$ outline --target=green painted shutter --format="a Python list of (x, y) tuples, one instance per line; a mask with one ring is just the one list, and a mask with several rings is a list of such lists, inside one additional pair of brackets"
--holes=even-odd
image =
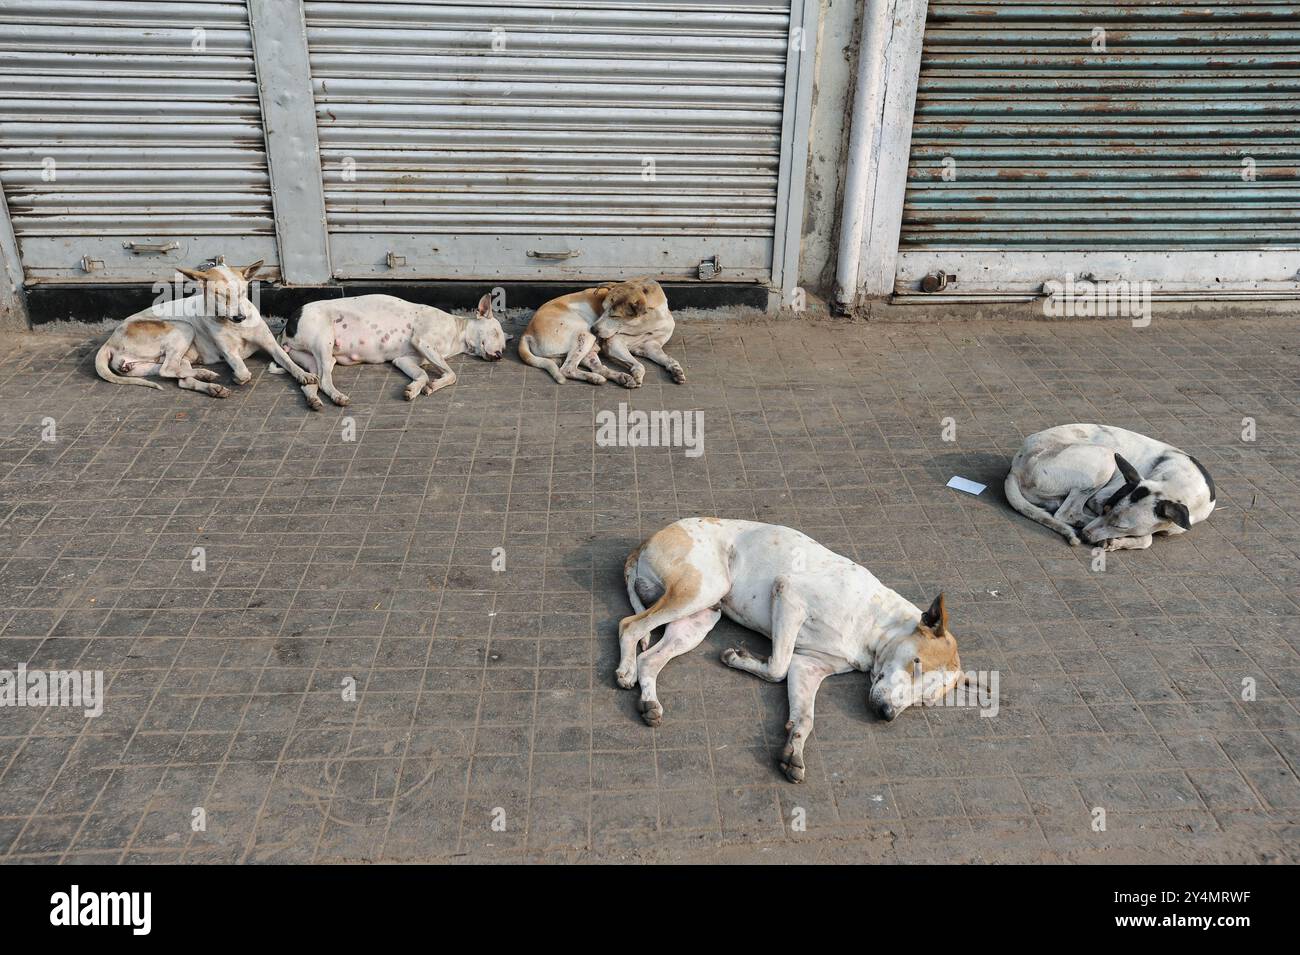
[(1300, 248), (1300, 5), (1258, 2), (1034, 3), (992, 0), (977, 4), (930, 2), (921, 65), (900, 250), (1232, 250)]

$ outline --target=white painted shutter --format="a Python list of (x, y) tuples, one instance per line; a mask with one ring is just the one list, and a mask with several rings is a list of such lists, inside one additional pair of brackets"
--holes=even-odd
[(125, 0), (4, 0), (0, 5), (0, 171), (27, 281), (151, 281), (171, 278), (175, 264), (193, 265), (221, 253), (231, 262), (276, 261), (272, 206), (245, 2), (137, 2)]
[(531, 278), (600, 278), (645, 272), (667, 277), (695, 277), (700, 261), (717, 257), (727, 279), (764, 280), (771, 276), (790, 22), (789, 0), (682, 2), (667, 0), (392, 2), (309, 2), (305, 4), (334, 272), (338, 277)]

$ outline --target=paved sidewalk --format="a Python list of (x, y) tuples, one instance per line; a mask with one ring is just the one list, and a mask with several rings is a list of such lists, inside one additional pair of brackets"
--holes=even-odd
[[(253, 363), (254, 381), (227, 400), (100, 383), (90, 364), (96, 340), (11, 334), (0, 359), (0, 668), (102, 670), (107, 703), (97, 719), (69, 707), (0, 708), (0, 858), (4, 861), (686, 860), (691, 861), (1296, 861), (1300, 853), (1300, 657), (1300, 358), (1294, 321), (1161, 321), (1142, 330), (1124, 321), (931, 325), (687, 324), (670, 346), (691, 379), (679, 387), (653, 366), (641, 391), (553, 381), (512, 357), (496, 365), (457, 358), (458, 385), (408, 405), (400, 399), (404, 378), (391, 367), (338, 369), (353, 406), (310, 414), (293, 383)], [(766, 641), (723, 622), (698, 650), (669, 664), (658, 682), (666, 720), (652, 731), (613, 680), (624, 556), (642, 538), (678, 516), (710, 514), (791, 524), (857, 560), (916, 603), (944, 590), (966, 667), (1000, 673), (1001, 709), (992, 719), (969, 709), (911, 709), (890, 725), (868, 713), (863, 675), (832, 677), (821, 690), (805, 785), (785, 783), (775, 761), (784, 738), (785, 690), (722, 666), (718, 652), (737, 641), (765, 654)], [(999, 485), (1024, 434), (1077, 419), (1127, 426), (1193, 450), (1217, 479), (1220, 509), (1189, 535), (1107, 557), (1106, 567), (1007, 508)], [(623, 402), (636, 409), (702, 410), (705, 454), (692, 458), (681, 448), (596, 447), (594, 413)], [(944, 487), (954, 474), (991, 484), (978, 499)], [(943, 418), (954, 419), (956, 441), (942, 441)]]

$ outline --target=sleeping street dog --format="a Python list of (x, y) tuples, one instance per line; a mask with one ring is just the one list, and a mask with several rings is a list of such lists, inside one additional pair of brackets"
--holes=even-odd
[[(599, 385), (610, 379), (628, 388), (641, 387), (646, 369), (635, 356), (645, 357), (667, 369), (678, 384), (686, 381), (682, 366), (663, 350), (675, 327), (662, 287), (654, 279), (638, 278), (589, 288), (553, 299), (537, 309), (520, 339), (519, 354), (523, 362), (546, 370), (558, 384), (573, 379)], [(601, 351), (629, 369), (625, 372), (602, 365)]]
[(225, 399), (231, 392), (216, 382), (218, 375), (209, 369), (192, 367), (224, 361), (231, 367), (236, 384), (245, 384), (253, 377), (243, 361), (259, 349), (268, 352), (277, 364), (294, 376), (304, 387), (313, 386), (317, 377), (297, 365), (280, 347), (248, 295), (248, 282), (264, 263), (260, 261), (242, 268), (220, 264), (207, 270), (177, 269), (198, 286), (200, 295), (175, 299), (149, 307), (125, 319), (95, 355), (96, 374), (108, 382), (162, 388), (158, 383), (146, 380), (146, 375), (175, 379), (180, 387)]
[[(319, 383), (305, 384), (302, 389), (312, 410), (321, 410), (320, 389), (337, 405), (348, 405), (350, 398), (336, 388), (331, 377), (335, 364), (392, 363), (412, 380), (403, 393), (408, 401), (453, 385), (458, 377), (445, 360), (465, 352), (493, 362), (502, 359), (508, 337), (493, 312), (490, 294), (482, 297), (473, 316), (461, 318), (431, 306), (415, 304), (390, 295), (377, 294), (311, 302), (289, 318), (280, 338), (287, 352), (319, 375)], [(436, 377), (432, 380), (423, 367), (426, 363), (434, 367)]]
[[(941, 593), (924, 613), (861, 566), (788, 527), (738, 520), (689, 517), (660, 530), (630, 555), (625, 564), (626, 589), (635, 613), (619, 622), (620, 662), (615, 675), (619, 686), (629, 689), (640, 683), (640, 711), (646, 724), (658, 727), (664, 714), (656, 692), (656, 677), (668, 661), (696, 647), (723, 615), (772, 639), (772, 653), (765, 661), (733, 647), (722, 652), (723, 663), (773, 682), (787, 681), (789, 706), (788, 737), (779, 762), (788, 779), (798, 783), (805, 777), (804, 746), (813, 729), (814, 698), (826, 676), (857, 670), (871, 674), (870, 706), (884, 719), (893, 720), (907, 705), (938, 702), (964, 677)], [(664, 638), (647, 650), (653, 629), (666, 624)]]
[(1016, 510), (1065, 537), (1070, 544), (1102, 545), (1105, 550), (1144, 549), (1151, 545), (1153, 533), (1181, 534), (1208, 517), (1215, 507), (1216, 493), (1214, 482), (1200, 462), (1178, 448), (1125, 429), (1093, 424), (1071, 424), (1048, 429), (1028, 437), (1014, 458), (1005, 482), (1006, 499)]

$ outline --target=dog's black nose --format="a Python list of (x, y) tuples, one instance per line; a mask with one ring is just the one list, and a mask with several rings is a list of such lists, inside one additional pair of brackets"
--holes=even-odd
[(488, 359), (491, 361), (497, 361), (501, 360), (503, 356), (503, 352), (496, 352), (488, 355)]
[(899, 712), (894, 705), (887, 700), (879, 706), (878, 711), (879, 716), (886, 721), (893, 721)]

